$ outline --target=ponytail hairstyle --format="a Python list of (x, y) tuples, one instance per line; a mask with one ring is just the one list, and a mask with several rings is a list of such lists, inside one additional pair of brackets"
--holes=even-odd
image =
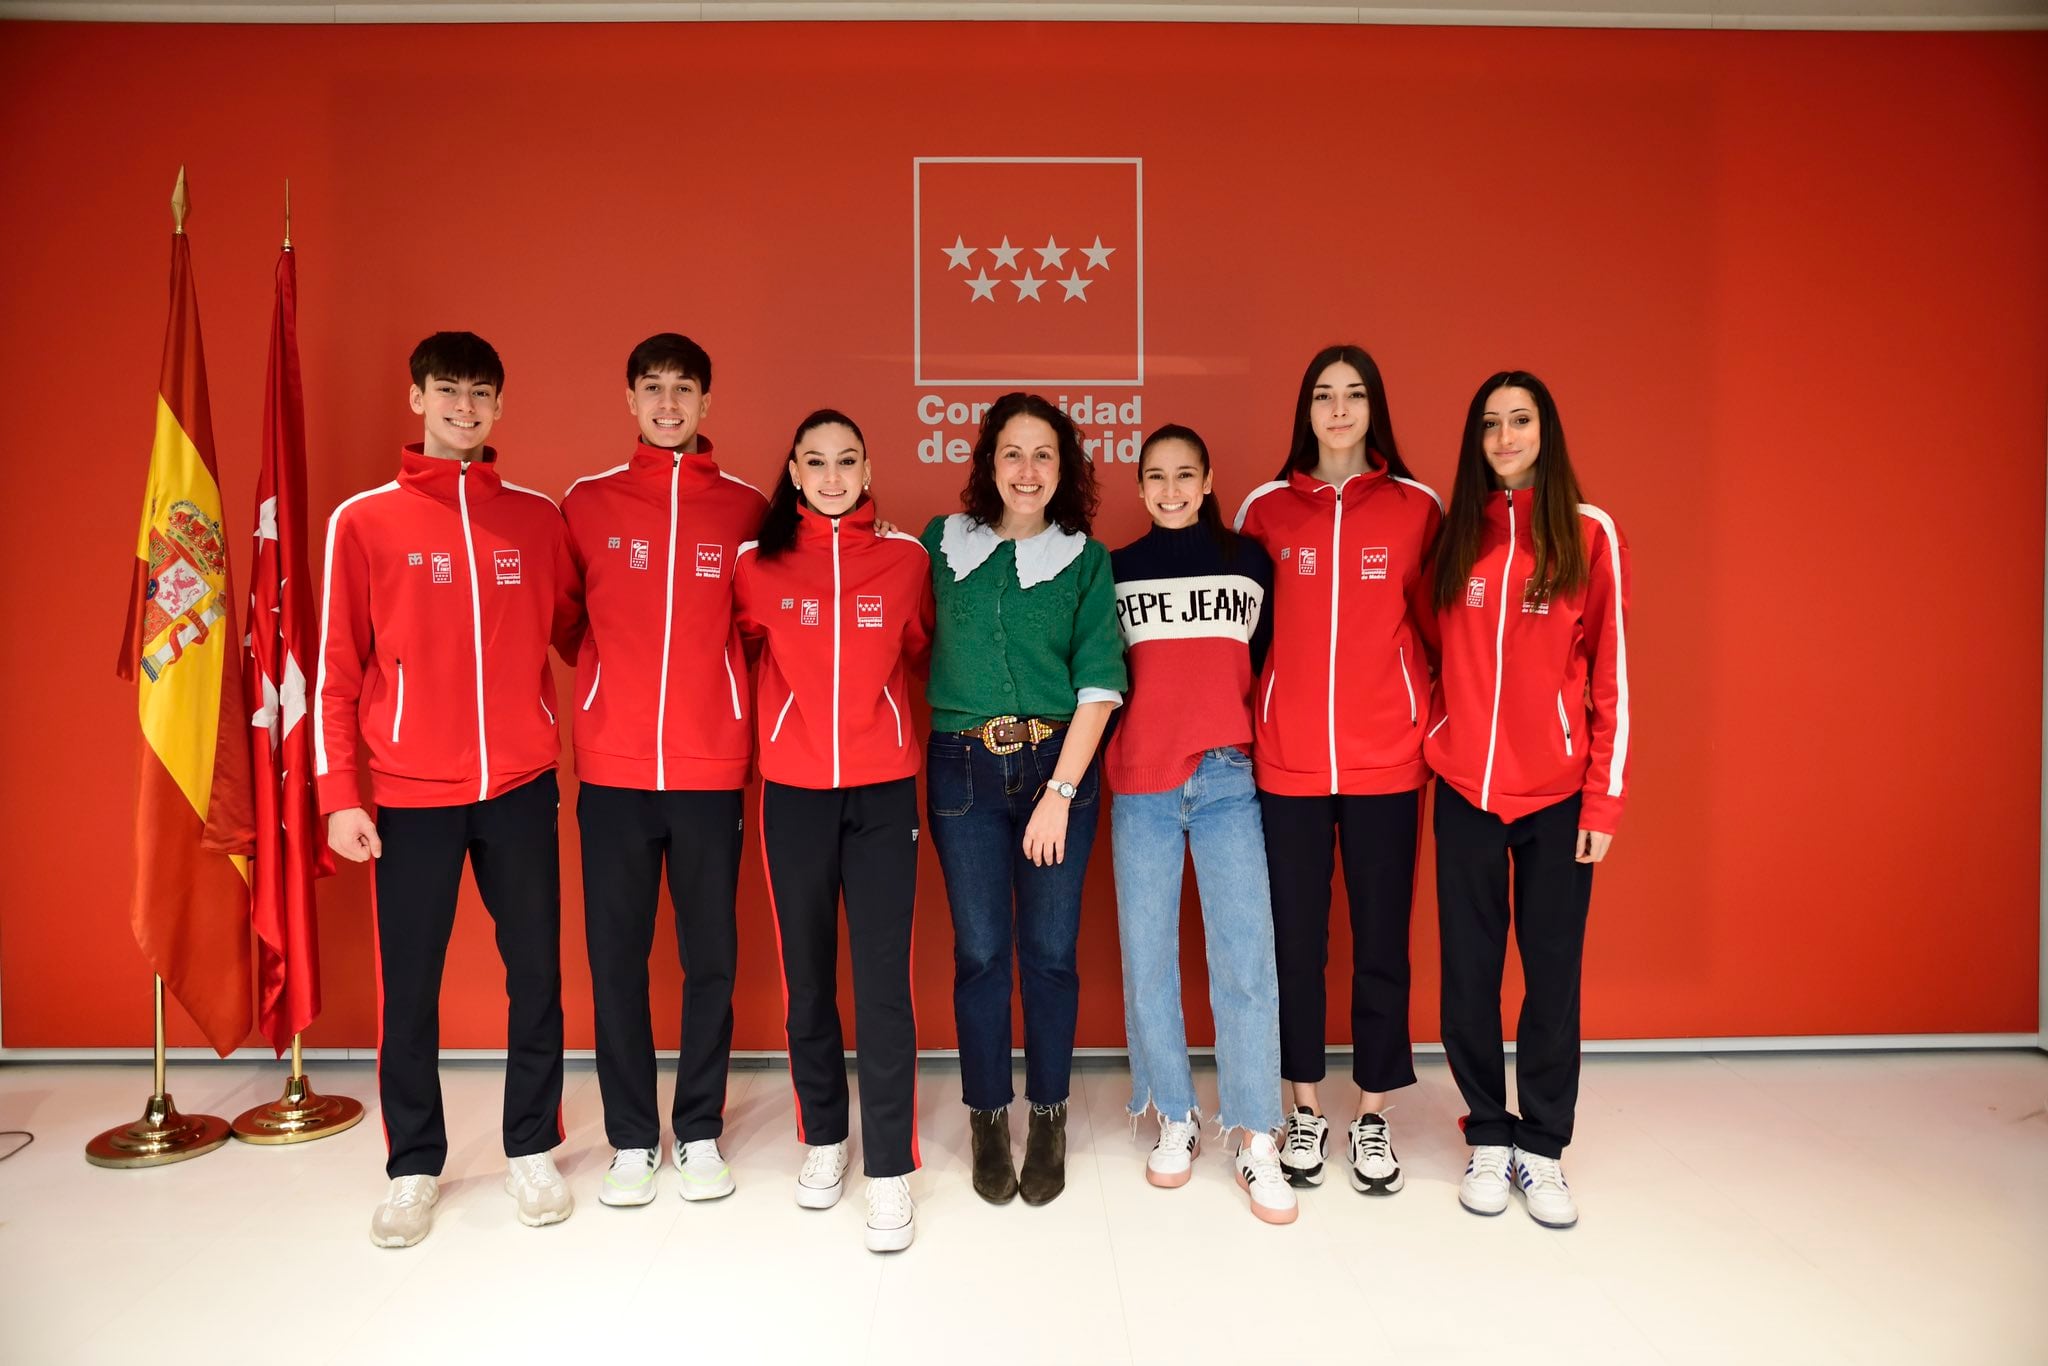
[(1366, 449), (1390, 475), (1411, 480), (1411, 471), (1398, 453), (1387, 397), (1380, 370), (1369, 352), (1354, 344), (1330, 345), (1317, 352), (1305, 370), (1299, 387), (1288, 456), (1274, 477), (1284, 483), (1292, 471), (1313, 474), (1320, 460), (1319, 442), (1310, 420), (1313, 396), (1319, 376), (1330, 366), (1341, 361), (1359, 372), (1366, 390), (1368, 410)]
[(1485, 456), (1485, 414), (1489, 398), (1503, 387), (1528, 391), (1536, 405), (1539, 443), (1528, 528), (1534, 544), (1535, 575), (1525, 590), (1525, 601), (1540, 602), (1553, 596), (1567, 597), (1585, 588), (1589, 575), (1579, 509), (1582, 495), (1569, 458), (1565, 434), (1549, 389), (1534, 375), (1518, 370), (1497, 373), (1481, 384), (1468, 409), (1449, 506), (1437, 551), (1435, 598), (1438, 610), (1448, 610), (1464, 597), (1471, 569), (1478, 557), (1486, 501), (1500, 486)]
[(814, 411), (800, 423), (793, 437), (785, 468), (770, 501), (768, 509), (756, 537), (757, 553), (765, 560), (779, 556), (793, 545), (800, 519), (803, 495), (790, 475), (787, 465), (794, 463), (803, 439), (816, 429), (829, 425), (841, 425), (851, 430), (865, 451), (865, 438), (857, 424), (851, 418), (836, 410), (827, 408)]
[[(1146, 455), (1154, 446), (1166, 441), (1177, 441), (1187, 444), (1196, 454), (1204, 476), (1213, 476), (1211, 456), (1205, 442), (1193, 429), (1180, 424), (1169, 424), (1159, 428), (1146, 437), (1138, 456), (1137, 477), (1142, 490)], [(1240, 535), (1224, 523), (1213, 491), (1203, 495), (1197, 515), (1198, 524), (1206, 530), (1216, 545), (1223, 561), (1227, 563), (1235, 559)]]

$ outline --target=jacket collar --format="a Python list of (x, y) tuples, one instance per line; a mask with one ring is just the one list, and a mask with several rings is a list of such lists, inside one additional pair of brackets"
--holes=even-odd
[[(1496, 488), (1488, 492), (1484, 505), (1484, 516), (1487, 523), (1505, 532), (1509, 523), (1509, 502), (1507, 490)], [(1516, 524), (1521, 527), (1529, 525), (1536, 507), (1536, 490), (1532, 488), (1513, 491), (1513, 505)]]
[(402, 446), (398, 483), (408, 490), (452, 504), (459, 500), (458, 487), (465, 478), (464, 469), (468, 470), (467, 499), (471, 501), (496, 495), (502, 487), (502, 480), (495, 463), (497, 456), (496, 449), (486, 445), (479, 458), (467, 462), (426, 456), (421, 442)]
[(1364, 497), (1384, 486), (1387, 478), (1387, 468), (1380, 464), (1369, 464), (1366, 470), (1345, 480), (1341, 485), (1332, 485), (1318, 478), (1314, 474), (1296, 470), (1289, 473), (1288, 482), (1294, 490), (1312, 498), (1341, 494), (1347, 504)]
[[(1087, 537), (1052, 524), (1032, 537), (1015, 541), (1015, 566), (1020, 588), (1027, 589), (1056, 577), (1083, 551)], [(956, 581), (964, 580), (1001, 547), (1004, 540), (993, 528), (979, 522), (962, 512), (947, 516), (942, 533), (941, 550)]]
[(681, 452), (675, 449), (653, 446), (642, 440), (637, 442), (629, 463), (629, 470), (634, 479), (666, 486), (678, 468), (677, 457), (681, 459), (678, 481), (680, 487), (692, 489), (711, 486), (720, 476), (711, 439), (699, 435), (695, 452)]
[(850, 511), (835, 519), (819, 514), (800, 498), (796, 542), (801, 545), (823, 545), (831, 540), (835, 522), (839, 525), (843, 537), (857, 532), (868, 538), (872, 538), (876, 515), (873, 500), (864, 495)]

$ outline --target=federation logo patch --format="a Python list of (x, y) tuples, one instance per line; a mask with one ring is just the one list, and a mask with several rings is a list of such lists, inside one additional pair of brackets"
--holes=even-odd
[(1364, 547), (1361, 552), (1361, 579), (1369, 581), (1384, 581), (1388, 578), (1389, 552), (1387, 547)]
[(856, 597), (856, 628), (883, 628), (883, 597), (878, 594), (861, 594)]
[(432, 568), (432, 582), (439, 584), (448, 584), (453, 582), (452, 565), (452, 554), (448, 552), (433, 552), (431, 556)]
[(1526, 580), (1522, 600), (1521, 609), (1524, 614), (1549, 615), (1550, 605), (1548, 594), (1537, 592), (1536, 580), (1532, 576)]
[(648, 568), (649, 560), (649, 544), (647, 540), (635, 538), (631, 543), (629, 567), (634, 570), (644, 571)]
[(696, 547), (695, 572), (697, 577), (717, 579), (722, 576), (722, 545), (711, 543), (698, 543)]
[(496, 583), (502, 586), (521, 584), (521, 553), (518, 548), (494, 550), (493, 560)]
[(621, 538), (617, 536), (608, 537), (608, 548), (615, 550), (621, 548)]
[(1473, 608), (1483, 608), (1485, 604), (1486, 581), (1483, 577), (1476, 576), (1469, 578), (1467, 587), (1466, 606)]
[(820, 610), (820, 600), (811, 598), (802, 599), (800, 614), (800, 625), (805, 626), (815, 626), (819, 624)]
[(417, 567), (423, 565), (424, 561), (424, 557), (422, 553), (418, 552), (412, 552), (408, 554), (407, 562), (409, 566)]
[(1301, 547), (1295, 555), (1295, 561), (1298, 574), (1306, 576), (1314, 576), (1317, 572), (1317, 552), (1315, 547)]
[(791, 597), (785, 597), (781, 599), (781, 610), (787, 611), (795, 609), (795, 599)]

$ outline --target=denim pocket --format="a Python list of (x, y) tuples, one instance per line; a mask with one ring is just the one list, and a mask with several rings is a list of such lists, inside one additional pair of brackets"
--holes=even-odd
[(928, 803), (932, 817), (953, 817), (965, 815), (971, 809), (973, 795), (971, 742), (963, 742), (950, 737), (933, 737), (928, 744), (926, 786)]
[(1234, 769), (1250, 770), (1253, 766), (1253, 761), (1250, 755), (1244, 751), (1235, 747), (1225, 747), (1216, 751), (1225, 765)]

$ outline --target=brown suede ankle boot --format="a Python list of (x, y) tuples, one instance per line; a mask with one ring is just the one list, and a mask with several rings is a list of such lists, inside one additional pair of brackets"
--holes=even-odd
[(973, 1188), (980, 1197), (992, 1204), (1006, 1204), (1018, 1193), (1019, 1183), (1013, 1159), (1006, 1109), (989, 1111), (970, 1110), (970, 1120)]
[(1018, 1187), (1026, 1203), (1034, 1206), (1046, 1204), (1062, 1193), (1065, 1181), (1067, 1103), (1063, 1101), (1051, 1106), (1033, 1106), (1030, 1112), (1025, 1156)]

